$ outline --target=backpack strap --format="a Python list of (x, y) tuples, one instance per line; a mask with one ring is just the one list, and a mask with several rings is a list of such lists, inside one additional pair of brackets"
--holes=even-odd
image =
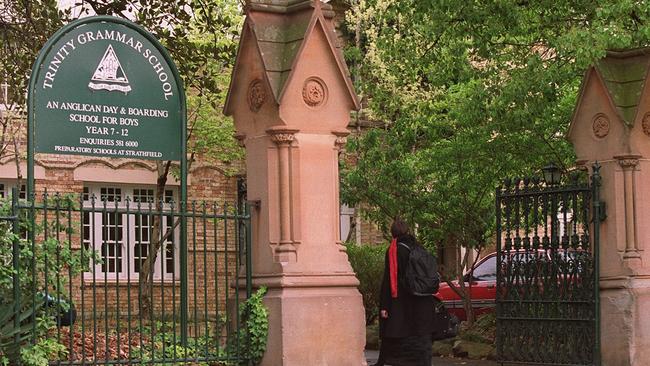
[(398, 245), (400, 245), (408, 249), (409, 251), (409, 253), (412, 249), (406, 244), (401, 242), (398, 242)]

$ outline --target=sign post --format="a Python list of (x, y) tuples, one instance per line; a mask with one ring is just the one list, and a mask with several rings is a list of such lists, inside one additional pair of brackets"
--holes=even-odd
[(187, 345), (187, 227), (185, 214), (187, 198), (186, 103), (183, 85), (177, 69), (165, 48), (148, 32), (134, 23), (124, 19), (108, 16), (96, 16), (76, 20), (63, 27), (49, 39), (39, 54), (32, 70), (28, 92), (28, 142), (27, 195), (32, 198), (35, 189), (34, 166), (34, 153), (66, 154), (117, 158), (180, 161), (180, 203), (179, 207), (181, 223), (180, 273), (181, 291), (181, 342)]

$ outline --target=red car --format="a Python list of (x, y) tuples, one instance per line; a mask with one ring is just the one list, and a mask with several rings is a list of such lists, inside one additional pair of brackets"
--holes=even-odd
[[(496, 288), (497, 272), (496, 267), (497, 257), (495, 252), (479, 260), (474, 268), (473, 275), (470, 279), (469, 274), (465, 275), (465, 287), (469, 290), (473, 308), (476, 316), (486, 313), (494, 311), (495, 307)], [(463, 302), (460, 296), (445, 282), (441, 282), (439, 291), (435, 296), (450, 315), (451, 320), (456, 322), (466, 320), (467, 316), (463, 306)], [(458, 286), (458, 281), (453, 281), (454, 285)]]
[[(464, 278), (465, 289), (469, 290), (472, 306), (475, 316), (495, 311), (496, 304), (497, 258), (497, 253), (491, 253), (476, 263), (473, 271), (466, 274)], [(543, 263), (551, 263), (551, 257), (556, 258), (563, 261), (564, 274), (558, 280), (558, 287), (561, 291), (570, 283), (574, 284), (581, 279), (582, 267), (588, 267), (587, 263), (591, 260), (591, 253), (578, 250), (556, 250), (554, 254), (541, 249), (536, 251), (511, 251), (506, 260), (543, 265)], [(462, 299), (447, 283), (442, 282), (438, 292), (434, 295), (437, 300), (435, 311), (439, 319), (444, 319), (448, 325), (442, 327), (446, 336), (454, 335), (459, 322), (467, 319)], [(453, 281), (454, 286), (458, 286), (458, 281)]]

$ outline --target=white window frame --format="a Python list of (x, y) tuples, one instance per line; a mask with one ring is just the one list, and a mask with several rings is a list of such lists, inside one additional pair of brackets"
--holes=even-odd
[[(0, 182), (0, 199), (5, 199), (10, 200), (12, 193), (12, 188), (18, 185), (18, 179), (2, 179)], [(22, 183), (19, 188), (19, 199), (22, 200), (26, 199), (26, 183)], [(21, 227), (20, 234), (21, 239), (29, 240), (29, 234), (27, 230)]]
[[(121, 251), (121, 256), (114, 268), (121, 264), (121, 271), (104, 272), (103, 267), (109, 266), (109, 262), (93, 264), (90, 258), (90, 270), (84, 274), (84, 279), (99, 281), (105, 280), (138, 281), (140, 273), (135, 270), (136, 265), (135, 258), (137, 244), (146, 244), (150, 241), (136, 240), (136, 230), (142, 230), (136, 224), (136, 212), (139, 204), (134, 201), (134, 190), (149, 190), (155, 192), (155, 186), (131, 186), (116, 184), (85, 184), (84, 189), (84, 208), (93, 208), (92, 197), (94, 197), (94, 212), (88, 214), (91, 223), (87, 223), (82, 215), (83, 226), (95, 226), (90, 232), (94, 237), (86, 238), (82, 232), (82, 245), (89, 249), (94, 243), (94, 249), (99, 257), (103, 257), (102, 247), (105, 243), (103, 236), (104, 230), (102, 188), (107, 189), (120, 190), (114, 197), (119, 197), (119, 201), (106, 201), (107, 214), (111, 215), (115, 208), (126, 209), (127, 196), (129, 199), (129, 214), (121, 214), (122, 220), (119, 231), (108, 232), (109, 243), (112, 243), (111, 234), (118, 240)], [(166, 245), (159, 253), (154, 264), (154, 282), (169, 281), (179, 278), (180, 266), (179, 262), (180, 238), (180, 228), (176, 227), (173, 234), (173, 266), (173, 273), (169, 273), (167, 265), (167, 256)], [(171, 198), (176, 199), (177, 193), (176, 188), (166, 188), (166, 193), (171, 193)], [(149, 203), (142, 202), (141, 211), (145, 214), (149, 209)], [(163, 211), (171, 211), (171, 205), (166, 202), (163, 206)], [(163, 224), (163, 228), (173, 224), (173, 217), (170, 224), (165, 217)], [(114, 230), (115, 226), (109, 226), (108, 230)], [(165, 266), (161, 268), (161, 261), (165, 261)], [(152, 202), (152, 212), (156, 207)], [(172, 242), (170, 238), (167, 243)], [(117, 255), (117, 248), (114, 254)]]
[(9, 93), (8, 94), (9, 88), (9, 86), (4, 77), (0, 83), (0, 110), (5, 110), (7, 109), (7, 105)]
[[(12, 188), (17, 186), (18, 180), (16, 179), (0, 179), (0, 199), (9, 198), (11, 197)], [(26, 184), (22, 183), (19, 190), (19, 199), (26, 199)]]
[[(4, 78), (0, 78), (0, 111), (14, 111), (19, 112), (24, 111), (24, 104), (23, 106), (11, 103), (9, 103), (9, 99), (11, 95), (12, 85), (8, 83), (6, 77), (2, 77)], [(27, 90), (25, 90), (24, 93), (26, 100), (27, 98)]]

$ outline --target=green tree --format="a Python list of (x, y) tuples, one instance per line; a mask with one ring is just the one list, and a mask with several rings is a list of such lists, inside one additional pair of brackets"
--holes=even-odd
[[(565, 168), (573, 164), (573, 152), (565, 138), (582, 76), (588, 66), (605, 55), (607, 49), (646, 46), (650, 40), (650, 7), (640, 1), (484, 1), (354, 0), (347, 15), (349, 33), (355, 44), (347, 53), (355, 80), (367, 106), (359, 117), (381, 122), (383, 126), (350, 141), (348, 146), (356, 164), (344, 167), (342, 199), (351, 204), (364, 203), (366, 217), (384, 226), (390, 216), (401, 215), (416, 228), (419, 239), (432, 249), (443, 243), (456, 245), (460, 257), (460, 247), (481, 248), (492, 238), (494, 227), (494, 189), (503, 177), (530, 174), (550, 160)], [(454, 270), (461, 279), (461, 267)], [(459, 264), (468, 260), (458, 257)]]
[(55, 0), (45, 1), (16, 0), (18, 1), (4, 2), (0, 5), (0, 71), (0, 116), (0, 160), (15, 158), (18, 178), (22, 177), (19, 164), (21, 145), (21, 137), (26, 134), (22, 131), (25, 127), (23, 116), (28, 79), (32, 65), (36, 58), (38, 52), (47, 39), (52, 34), (63, 24), (62, 19), (66, 15), (59, 11)]

